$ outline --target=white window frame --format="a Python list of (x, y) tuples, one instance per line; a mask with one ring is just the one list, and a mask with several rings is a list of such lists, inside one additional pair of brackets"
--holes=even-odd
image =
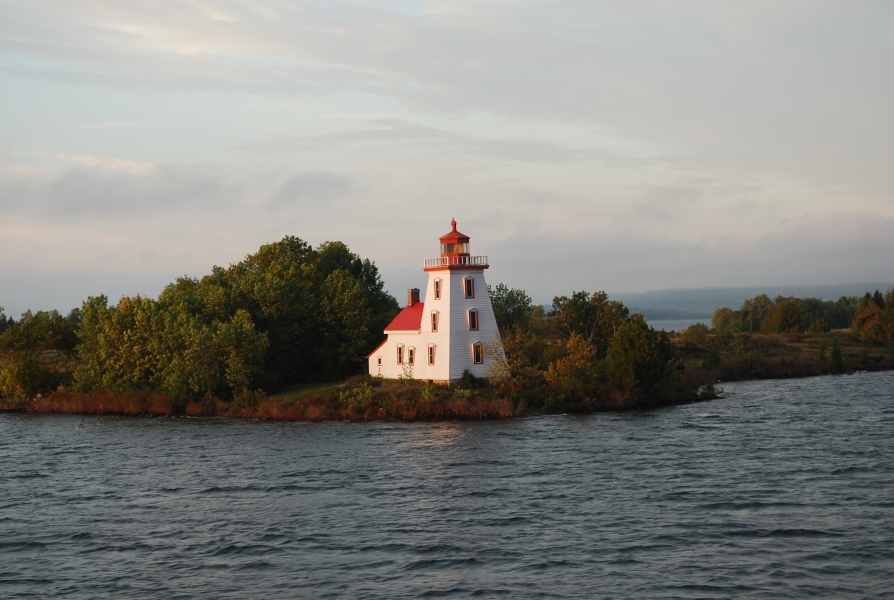
[(415, 360), (416, 348), (413, 346), (407, 346), (407, 364), (410, 366), (415, 366)]
[(479, 342), (474, 342), (471, 346), (472, 352), (473, 364), (484, 364), (484, 358), (483, 345)]
[(438, 332), (439, 328), (439, 311), (431, 311), (431, 332), (433, 333)]
[(397, 364), (399, 365), (403, 365), (404, 363), (404, 345), (399, 343), (396, 347), (397, 351)]
[(434, 366), (435, 364), (436, 348), (436, 344), (428, 344), (428, 366)]
[(442, 278), (435, 278), (433, 281), (434, 300), (441, 300), (442, 284)]

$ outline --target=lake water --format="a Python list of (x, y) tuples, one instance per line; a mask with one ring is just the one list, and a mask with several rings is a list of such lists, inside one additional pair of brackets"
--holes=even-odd
[(451, 597), (560, 598), (894, 598), (894, 372), (794, 380), (728, 384), (725, 399), (653, 411), (525, 419), (505, 422), (426, 424), (272, 423), (217, 420), (0, 415), (0, 598), (390, 598)]
[(708, 327), (711, 327), (711, 317), (695, 319), (656, 320), (647, 320), (647, 323), (656, 330), (663, 330), (669, 332), (673, 331), (680, 332), (695, 324), (700, 323), (704, 324)]

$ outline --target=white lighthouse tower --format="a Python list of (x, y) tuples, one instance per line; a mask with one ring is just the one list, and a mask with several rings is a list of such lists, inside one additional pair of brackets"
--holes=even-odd
[(464, 370), (468, 369), (475, 377), (484, 377), (489, 359), (485, 355), (485, 346), (499, 339), (499, 333), (483, 273), (489, 266), (487, 256), (471, 256), (469, 250), (469, 237), (457, 231), (454, 219), (451, 232), (440, 238), (440, 257), (424, 259), (424, 271), (429, 274), (424, 300), (420, 302), (419, 289), (409, 289), (407, 305), (384, 330), (388, 338), (369, 355), (369, 373), (374, 376), (394, 378), (411, 374), (413, 378), (443, 383), (455, 382), (461, 378)]

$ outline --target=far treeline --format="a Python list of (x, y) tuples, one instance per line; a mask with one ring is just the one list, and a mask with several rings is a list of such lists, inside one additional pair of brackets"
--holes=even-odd
[(883, 294), (877, 290), (873, 293), (868, 292), (862, 297), (843, 297), (836, 301), (825, 301), (814, 298), (801, 298), (778, 296), (773, 300), (764, 294), (744, 301), (740, 309), (721, 308), (715, 311), (712, 320), (712, 327), (715, 332), (787, 333), (794, 332), (824, 333), (836, 329), (849, 329), (856, 340), (867, 342), (888, 342), (894, 340), (894, 288)]
[[(19, 322), (0, 314), (0, 393), (11, 399), (50, 395), (30, 404), (38, 410), (132, 414), (206, 414), (282, 418), (400, 419), (505, 417), (527, 411), (564, 412), (647, 407), (714, 397), (716, 379), (795, 376), (847, 370), (893, 339), (894, 292), (830, 301), (760, 296), (745, 301), (740, 309), (718, 309), (710, 328), (698, 324), (677, 335), (653, 330), (642, 317), (603, 293), (578, 292), (554, 298), (550, 310), (534, 305), (526, 292), (500, 284), (488, 289), (501, 333), (501, 347), (487, 348), (488, 378), (481, 382), (466, 374), (458, 389), (450, 390), (410, 379), (386, 381), (366, 376), (366, 355), (382, 341), (384, 328), (400, 309), (395, 299), (385, 292), (375, 264), (354, 254), (341, 242), (326, 242), (315, 249), (296, 237), (287, 237), (226, 268), (216, 267), (202, 279), (182, 278), (167, 286), (157, 299), (125, 297), (112, 306), (104, 296), (91, 297), (66, 317), (56, 312), (26, 313)], [(878, 350), (873, 368), (892, 368), (894, 360)]]

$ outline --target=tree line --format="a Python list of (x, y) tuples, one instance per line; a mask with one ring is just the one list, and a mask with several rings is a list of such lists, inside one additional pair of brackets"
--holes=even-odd
[[(385, 291), (376, 266), (336, 241), (313, 247), (297, 237), (286, 237), (225, 268), (217, 267), (202, 278), (181, 277), (167, 286), (157, 298), (123, 297), (114, 305), (103, 295), (91, 297), (65, 317), (57, 311), (26, 313), (17, 321), (0, 312), (0, 394), (24, 399), (61, 388), (76, 392), (156, 393), (168, 398), (175, 409), (191, 402), (216, 401), (249, 405), (265, 394), (295, 383), (337, 380), (366, 371), (366, 355), (382, 341), (384, 328), (399, 311), (398, 302)], [(553, 411), (632, 407), (685, 400), (712, 393), (708, 380), (686, 368), (680, 346), (604, 292), (579, 291), (554, 297), (550, 307), (536, 306), (526, 292), (501, 284), (488, 289), (502, 337), (488, 351), (490, 391), (498, 397)], [(856, 340), (879, 342), (894, 340), (894, 290), (835, 301), (761, 295), (744, 301), (741, 309), (718, 308), (712, 321), (713, 332), (727, 336), (740, 333), (819, 332), (850, 327)], [(681, 334), (682, 344), (706, 328)], [(708, 356), (701, 367), (706, 373), (715, 367)]]
[(529, 406), (573, 410), (636, 406), (693, 398), (699, 393), (699, 385), (685, 376), (683, 363), (666, 333), (650, 327), (641, 314), (633, 314), (620, 302), (610, 300), (606, 293), (579, 291), (567, 296), (555, 296), (549, 310), (534, 305), (525, 291), (511, 289), (501, 284), (489, 290), (501, 336), (502, 353), (490, 351), (491, 365), (488, 375), (492, 384), (509, 397), (523, 399)]
[(868, 292), (861, 298), (857, 296), (843, 297), (836, 301), (825, 301), (815, 298), (802, 298), (778, 296), (773, 300), (764, 294), (745, 300), (740, 309), (722, 308), (715, 310), (712, 319), (712, 329), (718, 334), (739, 333), (782, 333), (797, 332), (822, 333), (837, 329), (850, 329), (853, 336), (860, 341), (884, 342), (894, 340), (894, 288), (885, 294), (877, 290), (873, 293)]
[(379, 342), (384, 328), (398, 311), (397, 301), (385, 291), (375, 264), (354, 254), (341, 242), (328, 242), (314, 248), (297, 237), (289, 237), (261, 247), (258, 252), (227, 268), (216, 267), (203, 278), (181, 277), (166, 287), (156, 300), (139, 296), (121, 298), (114, 306), (102, 295), (89, 298), (67, 318), (54, 312), (23, 315), (0, 335), (0, 391), (10, 396), (29, 397), (66, 385), (79, 392), (107, 389), (121, 392), (150, 391), (166, 394), (177, 406), (205, 398), (241, 401), (262, 390), (273, 391), (291, 383), (334, 379), (356, 373), (365, 362), (366, 353)]

